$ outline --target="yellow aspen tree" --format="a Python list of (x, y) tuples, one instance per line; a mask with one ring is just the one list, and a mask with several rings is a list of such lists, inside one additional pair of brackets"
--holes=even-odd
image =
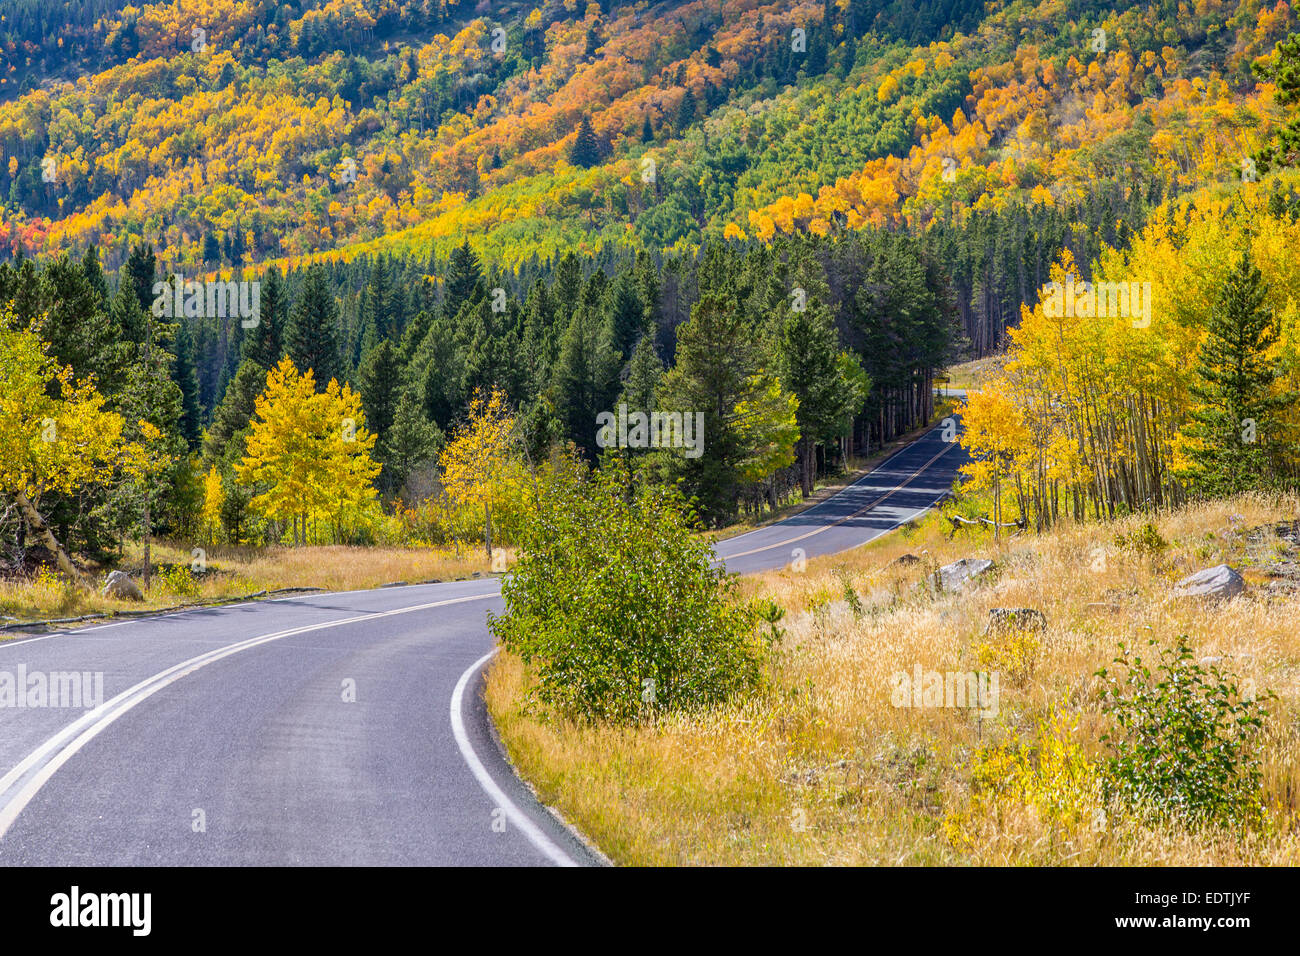
[(54, 554), (61, 570), (69, 579), (83, 586), (87, 583), (41, 515), (41, 500), (48, 493), (72, 494), (117, 464), (130, 464), (141, 455), (137, 445), (122, 442), (123, 418), (103, 408), (105, 400), (89, 383), (73, 382), (70, 368), (60, 367), (46, 352), (47, 347), (33, 331), (12, 328), (12, 317), (0, 314), (0, 401), (0, 493), (13, 498), (29, 530)]
[(962, 468), (962, 473), (971, 479), (974, 488), (990, 488), (994, 494), (994, 513), (995, 539), (1000, 539), (1000, 526), (1002, 522), (1002, 486), (1006, 479), (1014, 474), (1017, 459), (1029, 445), (1030, 436), (1020, 411), (1007, 395), (1005, 383), (994, 383), (980, 391), (971, 393), (965, 403), (958, 409), (963, 424), (961, 441), (973, 460)]
[(373, 483), (383, 467), (371, 458), (377, 437), (365, 427), (361, 396), (347, 385), (331, 380), (325, 392), (314, 399), (323, 406), (322, 417), (329, 425), (338, 424), (329, 433), (329, 440), (325, 446), (326, 479), (320, 486), (326, 496), (321, 504), (323, 513), (332, 513), (336, 537), (340, 537), (348, 515), (359, 515), (373, 505), (378, 497)]
[(209, 546), (215, 543), (217, 532), (220, 526), (220, 517), (225, 498), (222, 477), (215, 464), (209, 470), (203, 479), (204, 495), (202, 510), (202, 518)]
[(471, 403), (467, 421), (443, 450), (439, 460), (444, 488), (449, 497), (458, 504), (484, 507), (485, 544), (489, 561), (492, 555), (492, 514), (494, 506), (500, 507), (509, 497), (520, 493), (525, 476), (515, 432), (515, 419), (506, 407), (504, 393), (494, 387), (488, 395), (478, 391)]
[(266, 390), (258, 397), (243, 459), (235, 467), (239, 482), (264, 489), (253, 497), (249, 506), (263, 517), (292, 523), (295, 546), (309, 540), (309, 521), (323, 516), (334, 522), (336, 537), (346, 516), (374, 499), (373, 480), (381, 467), (370, 458), (376, 438), (366, 430), (359, 395), (332, 380), (324, 393), (316, 394), (312, 370), (300, 374), (287, 356), (268, 375)]

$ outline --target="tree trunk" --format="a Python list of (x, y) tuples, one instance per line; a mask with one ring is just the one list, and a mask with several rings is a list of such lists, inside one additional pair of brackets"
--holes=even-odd
[(144, 558), (143, 590), (147, 592), (151, 582), (151, 525), (148, 492), (146, 489), (144, 501), (143, 516)]
[(25, 522), (31, 530), (55, 555), (60, 568), (73, 582), (89, 590), (89, 583), (72, 563), (69, 557), (23, 491), (19, 491), (15, 499), (22, 513)]

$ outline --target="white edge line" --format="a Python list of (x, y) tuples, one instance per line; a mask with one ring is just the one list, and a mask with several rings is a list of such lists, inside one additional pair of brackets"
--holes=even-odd
[(0, 778), (0, 796), (6, 793), (44, 757), (57, 748), (68, 738), (82, 731), (79, 736), (43, 765), (36, 774), (0, 807), (0, 839), (48, 779), (86, 744), (124, 714), (163, 688), (211, 663), (244, 650), (286, 637), (384, 617), (494, 597), (491, 593), (459, 597), (436, 602), (372, 613), (274, 632), (210, 651), (175, 665), (138, 683), (60, 730)]
[(496, 783), (487, 771), (471, 745), (464, 725), (462, 711), (464, 693), (469, 681), (497, 652), (495, 648), (468, 667), (459, 678), (452, 695), (450, 707), (450, 714), (454, 736), (463, 758), (484, 791), (537, 849), (558, 866), (574, 867), (578, 864), (570, 857), (537, 826), (532, 819), (522, 812)]

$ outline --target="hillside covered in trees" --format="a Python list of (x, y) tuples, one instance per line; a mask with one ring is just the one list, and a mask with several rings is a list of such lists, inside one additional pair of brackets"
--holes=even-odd
[[(524, 476), (619, 457), (640, 459), (642, 475), (683, 486), (708, 524), (764, 511), (811, 490), (817, 477), (931, 420), (935, 377), (952, 361), (1012, 347), (1001, 403), (970, 407), (976, 485), (1013, 488), (1020, 514), (1038, 521), (1178, 501), (1215, 481), (1193, 475), (1212, 420), (1215, 357), (1197, 352), (1228, 265), (1251, 243), (1263, 277), (1243, 263), (1238, 281), (1259, 288), (1281, 321), (1252, 344), (1270, 367), (1253, 382), (1259, 423), (1289, 427), (1296, 344), (1288, 271), (1268, 257), (1292, 232), (1295, 158), (1286, 124), (1295, 78), (1270, 57), (1298, 19), (1288, 4), (882, 3), (480, 4), (174, 3), (11, 3), (0, 25), (5, 72), (0, 90), (0, 253), (7, 363), (43, 351), (33, 382), (47, 403), (11, 413), (65, 427), (119, 436), (81, 449), (81, 478), (37, 443), (8, 466), (8, 536), (22, 553), (29, 533), (67, 552), (112, 557), (138, 531), (224, 542), (442, 542), (515, 535)], [(1099, 355), (1097, 325), (1052, 326), (1039, 295), (1048, 281), (1140, 274), (1161, 318), (1139, 332), (1116, 325)], [(627, 410), (678, 416), (671, 453), (628, 426)], [(1201, 248), (1208, 263), (1193, 279), (1174, 267), (1182, 248)], [(229, 280), (247, 296), (214, 312), (211, 287)], [(1282, 444), (1268, 446), (1270, 475), (1295, 477)], [(707, 441), (689, 446), (696, 415)]]
[(1280, 115), (1273, 91), (1251, 69), (1297, 22), (1290, 4), (1257, 0), (1113, 4), (1088, 1), (978, 4), (955, 0), (910, 4), (869, 0), (793, 4), (726, 2), (488, 4), (334, 0), (117, 3), (16, 1), (0, 22), (0, 250), (31, 255), (96, 246), (111, 273), (141, 241), (154, 246), (163, 271), (248, 270), (273, 259), (286, 271), (321, 256), (346, 263), (384, 252), (424, 264), (468, 241), (484, 261), (504, 270), (552, 267), (568, 250), (600, 261), (637, 252), (691, 254), (703, 243), (889, 226), (930, 234), (951, 270), (963, 331), (978, 355), (995, 348), (1065, 247), (1085, 271), (1104, 244), (1122, 245), (1161, 200), (1211, 178), (1233, 177)]

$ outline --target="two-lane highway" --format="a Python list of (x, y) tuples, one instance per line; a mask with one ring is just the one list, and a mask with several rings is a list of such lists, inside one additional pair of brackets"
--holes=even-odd
[[(494, 649), (484, 615), (502, 607), (497, 579), (312, 595), (119, 622), (0, 643), (0, 865), (564, 865), (596, 863), (599, 859), (531, 796), (498, 750), (482, 698), (482, 669)], [(925, 511), (947, 492), (964, 458), (937, 427), (849, 488), (793, 518), (717, 544), (729, 571), (751, 572), (858, 546)], [(79, 701), (80, 706), (8, 706), (3, 697), (4, 680), (68, 685), (69, 673), (102, 675), (102, 700)]]

